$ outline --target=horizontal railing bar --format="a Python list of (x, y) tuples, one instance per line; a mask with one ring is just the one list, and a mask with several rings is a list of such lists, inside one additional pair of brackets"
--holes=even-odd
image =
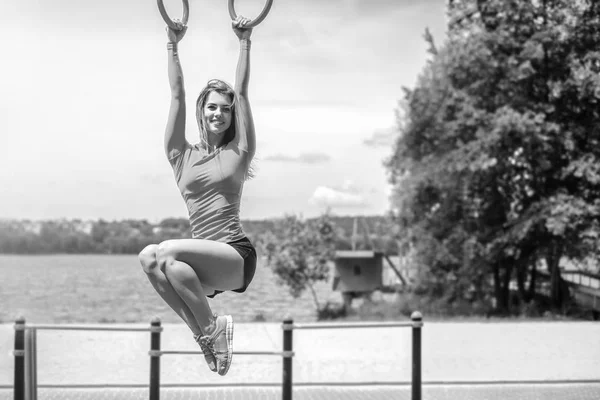
[(573, 270), (561, 270), (561, 276), (562, 274), (569, 275), (578, 275), (585, 276), (591, 278), (600, 280), (600, 274), (595, 274), (587, 271)]
[(238, 352), (234, 351), (233, 354), (242, 355), (264, 355), (285, 356), (289, 356), (288, 352), (278, 351), (280, 352), (274, 351), (240, 351)]
[(302, 324), (293, 323), (293, 329), (333, 329), (356, 328), (362, 328), (385, 327), (413, 327), (413, 322), (358, 322), (354, 323), (306, 323)]
[(560, 385), (593, 384), (600, 384), (600, 380), (596, 379), (576, 379), (568, 380), (570, 379), (556, 380), (538, 380), (535, 379), (531, 380), (486, 380), (464, 381), (423, 381), (422, 385), (441, 386), (476, 386), (513, 385)]
[(142, 328), (110, 327), (96, 327), (81, 325), (73, 325), (69, 326), (57, 325), (40, 325), (37, 324), (33, 325), (26, 325), (24, 329), (49, 330), (65, 330), (88, 331), (114, 331), (137, 332), (150, 332), (153, 328)]
[(150, 355), (203, 355), (203, 352), (199, 351), (150, 351)]
[[(293, 352), (271, 351), (234, 351), (233, 354), (236, 355), (270, 355), (288, 357), (295, 355)], [(174, 350), (170, 351), (154, 351), (150, 350), (149, 354), (154, 356), (159, 355), (202, 355), (205, 354), (201, 351), (178, 351)]]

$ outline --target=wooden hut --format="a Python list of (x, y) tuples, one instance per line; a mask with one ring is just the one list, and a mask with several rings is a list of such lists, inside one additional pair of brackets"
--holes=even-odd
[(369, 295), (374, 291), (382, 287), (382, 279), (383, 253), (374, 251), (336, 251), (334, 261), (334, 268), (333, 290), (341, 292), (346, 307), (350, 306), (353, 298), (365, 295)]

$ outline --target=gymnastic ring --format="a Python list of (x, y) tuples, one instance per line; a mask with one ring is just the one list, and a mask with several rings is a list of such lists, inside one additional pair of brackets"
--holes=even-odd
[[(273, 0), (267, 0), (264, 8), (258, 17), (248, 23), (243, 27), (247, 28), (253, 28), (259, 24), (265, 19), (269, 12), (273, 2)], [(237, 20), (237, 15), (234, 8), (234, 0), (228, 0), (228, 8), (230, 16), (232, 20)]]
[[(170, 28), (174, 30), (181, 30), (175, 23), (168, 15), (165, 8), (162, 0), (157, 0), (157, 4), (161, 15), (163, 19)], [(189, 4), (188, 0), (182, 0), (183, 4), (183, 16), (181, 21), (184, 26), (188, 24), (187, 23), (189, 18)]]

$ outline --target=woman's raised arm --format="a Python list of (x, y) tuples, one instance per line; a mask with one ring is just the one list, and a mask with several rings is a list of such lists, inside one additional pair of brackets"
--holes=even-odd
[(240, 148), (246, 148), (252, 159), (255, 152), (256, 146), (255, 132), (252, 114), (248, 98), (248, 90), (250, 71), (250, 52), (251, 44), (250, 37), (253, 29), (244, 27), (250, 20), (239, 15), (238, 17), (232, 24), (233, 29), (240, 42), (240, 53), (237, 66), (235, 84), (234, 89), (238, 96), (239, 103), (236, 112), (238, 112), (241, 125), (241, 132), (238, 131)]
[(185, 98), (185, 94), (182, 69), (178, 54), (178, 43), (186, 33), (187, 27), (176, 21), (176, 24), (182, 28), (178, 30), (174, 30), (169, 27), (166, 28), (169, 41), (167, 45), (168, 55), (168, 74), (171, 91), (171, 103), (165, 133), (164, 145), (166, 154), (169, 159), (173, 158), (177, 153), (183, 149), (186, 143), (185, 134), (186, 109)]

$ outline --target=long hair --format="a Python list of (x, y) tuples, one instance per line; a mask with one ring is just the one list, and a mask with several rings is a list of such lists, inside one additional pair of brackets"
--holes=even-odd
[[(239, 122), (237, 112), (236, 94), (233, 88), (225, 82), (217, 79), (211, 79), (199, 94), (196, 104), (196, 117), (199, 129), (200, 141), (200, 146), (208, 152), (210, 150), (208, 142), (208, 134), (204, 120), (204, 108), (208, 95), (212, 92), (216, 92), (229, 97), (231, 101), (231, 124), (224, 134), (224, 138), (219, 147), (224, 147), (235, 138), (237, 129)], [(248, 167), (246, 175), (246, 179), (252, 179), (255, 175), (255, 164), (253, 160)]]

